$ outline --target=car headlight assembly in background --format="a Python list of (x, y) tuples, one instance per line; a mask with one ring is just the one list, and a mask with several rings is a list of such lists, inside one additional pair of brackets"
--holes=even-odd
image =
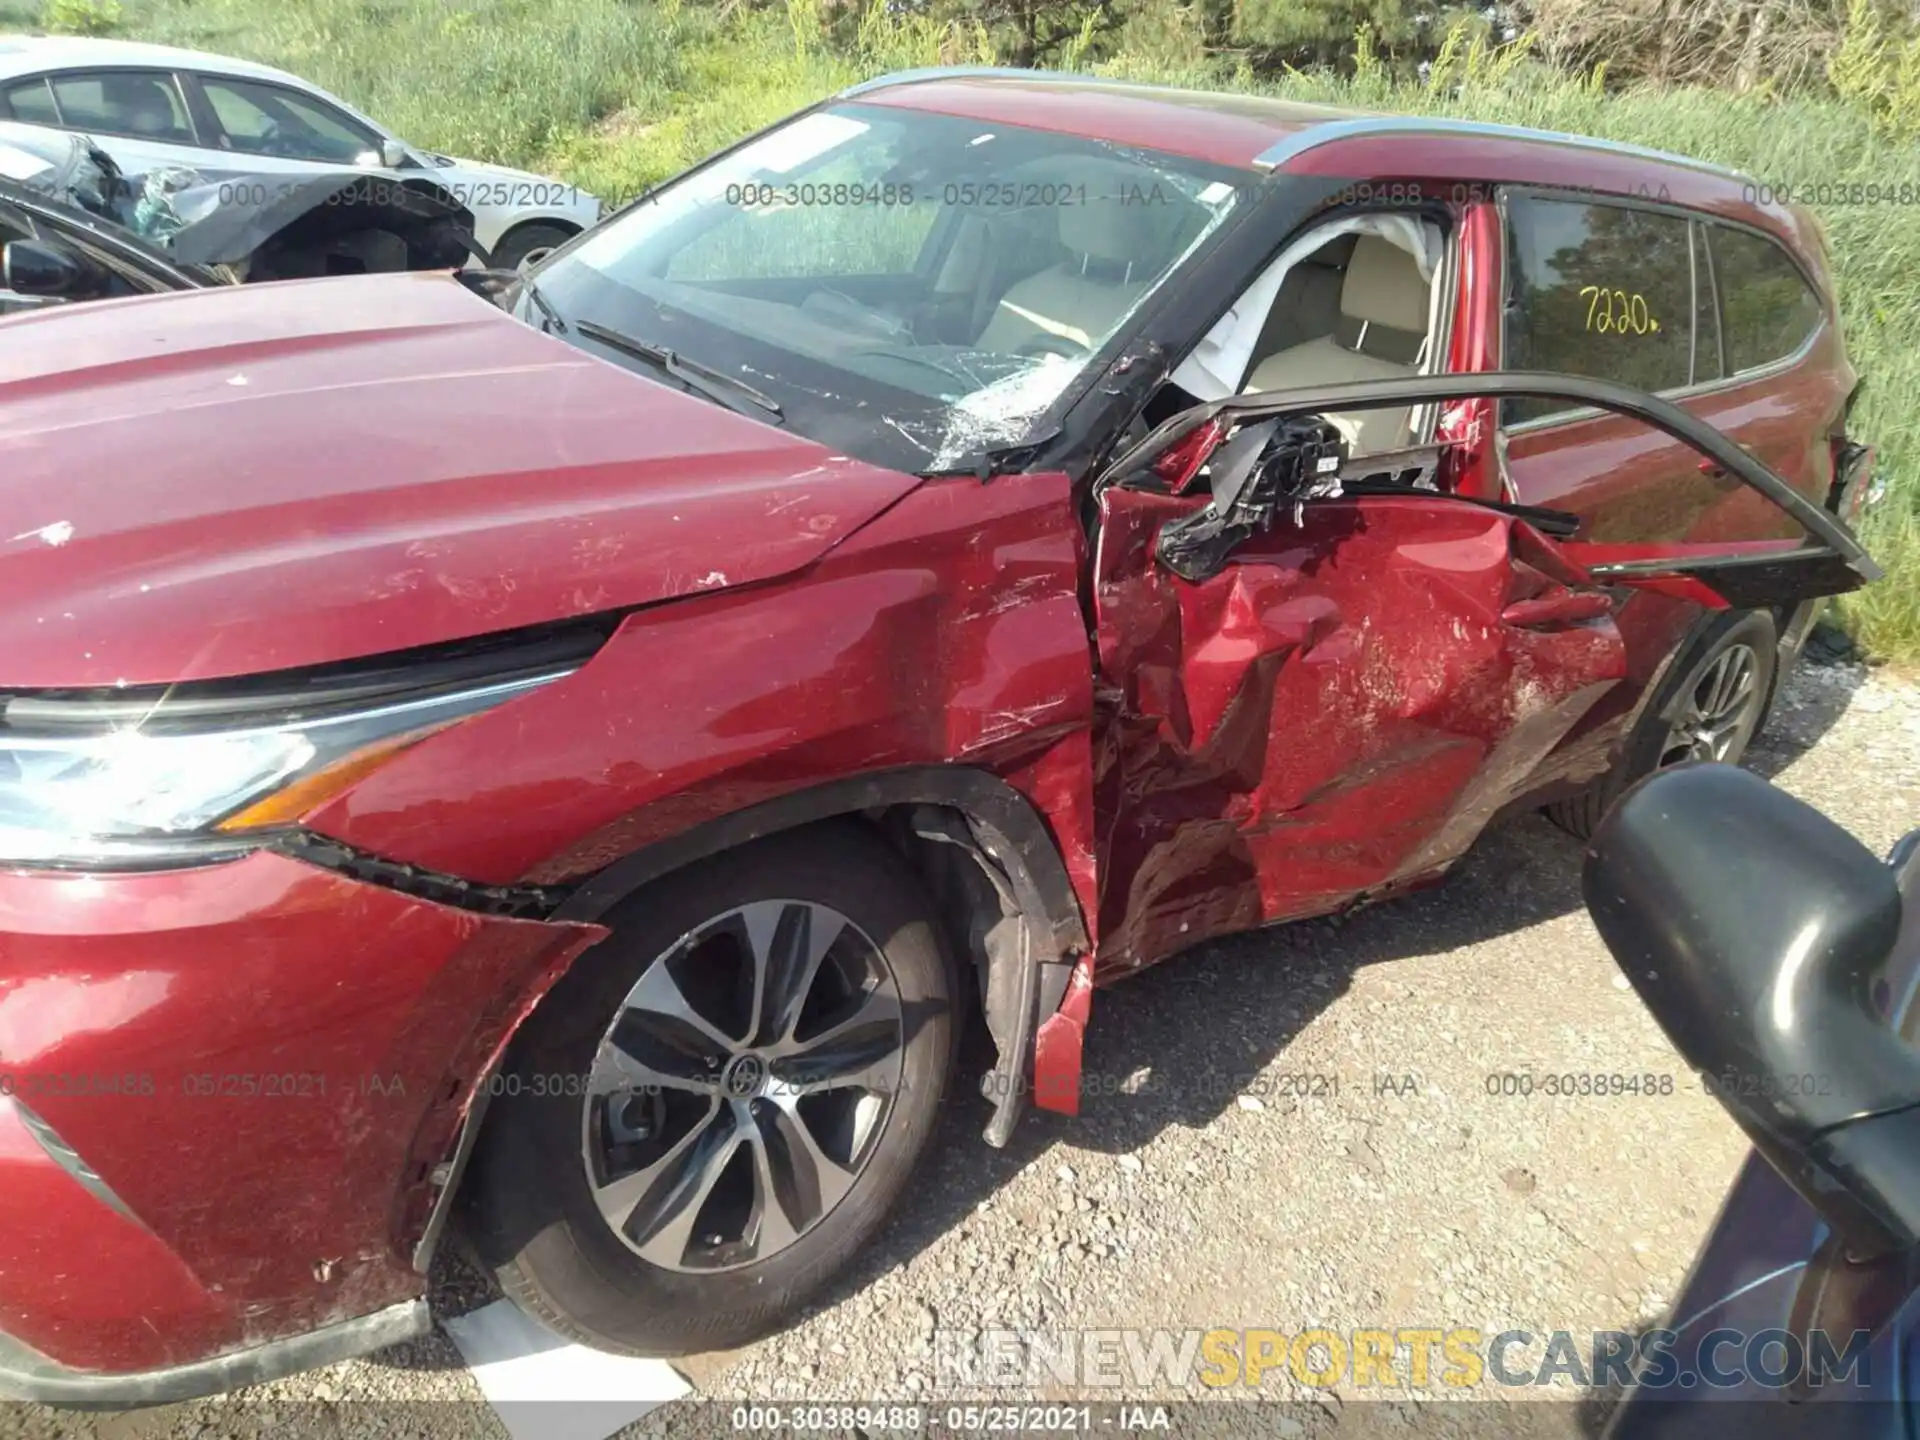
[(0, 866), (92, 870), (169, 868), (228, 859), (251, 850), (407, 748), (441, 729), (574, 672), (605, 637), (598, 631), (576, 632), (526, 643), (487, 644), (313, 672), (145, 691), (16, 693), (0, 699)]

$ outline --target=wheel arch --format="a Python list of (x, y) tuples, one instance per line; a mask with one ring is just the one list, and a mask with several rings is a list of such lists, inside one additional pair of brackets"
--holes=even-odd
[(570, 240), (585, 228), (573, 221), (558, 215), (533, 214), (514, 221), (503, 230), (490, 248), (490, 253), (498, 252), (519, 234), (531, 228), (548, 228), (562, 232), (566, 240)]
[(550, 918), (562, 921), (595, 921), (627, 896), (671, 872), (752, 840), (827, 819), (921, 806), (951, 809), (966, 817), (987, 856), (1005, 870), (1030, 914), (1042, 917), (1052, 947), (1061, 953), (1086, 947), (1088, 931), (1059, 846), (1033, 803), (1006, 781), (988, 771), (971, 766), (925, 765), (899, 767), (827, 782), (734, 811), (617, 859), (578, 885)]
[[(986, 1088), (995, 1105), (984, 1134), (989, 1144), (1004, 1146), (1023, 1109), (1039, 1024), (1059, 1006), (1073, 973), (1075, 958), (1090, 949), (1086, 922), (1062, 852), (1036, 806), (1017, 789), (989, 771), (961, 765), (906, 766), (832, 781), (733, 811), (614, 860), (576, 886), (546, 920), (594, 924), (627, 899), (674, 874), (758, 839), (850, 818), (872, 826), (901, 851), (926, 883), (944, 939), (976, 981), (975, 995), (999, 1054)], [(473, 1099), (453, 1147), (434, 1173), (439, 1192), (412, 1256), (416, 1270), (427, 1270), (462, 1185), (469, 1157), (485, 1123), (492, 1076), (512, 1052), (514, 1038), (545, 997), (519, 1015), (500, 1043), (487, 1073), (474, 1077)]]

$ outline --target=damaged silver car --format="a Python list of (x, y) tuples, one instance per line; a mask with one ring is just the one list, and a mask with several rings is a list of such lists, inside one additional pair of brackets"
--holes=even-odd
[(210, 178), (177, 166), (125, 174), (110, 153), (86, 137), (0, 120), (0, 314), (44, 305), (209, 285), (389, 271), (454, 268), (487, 255), (473, 238), (473, 215), (439, 187), (350, 170), (314, 175)]

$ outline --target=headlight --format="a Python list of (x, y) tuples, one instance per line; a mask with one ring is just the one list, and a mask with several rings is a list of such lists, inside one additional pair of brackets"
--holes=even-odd
[(313, 742), (297, 730), (155, 737), (130, 730), (77, 739), (20, 739), (0, 750), (0, 858), (53, 859), (105, 837), (198, 830), (308, 767), (317, 753)]
[[(490, 680), (439, 677), (430, 687), (351, 678), (321, 691), (245, 695), (224, 710), (218, 700), (164, 694), (147, 704), (115, 697), (105, 701), (19, 696), (8, 699), (0, 729), (0, 864), (86, 869), (141, 868), (218, 860), (258, 847), (271, 829), (289, 824), (409, 746), (446, 726), (578, 669), (578, 660), (548, 663)], [(282, 718), (262, 724), (262, 715), (278, 709)]]

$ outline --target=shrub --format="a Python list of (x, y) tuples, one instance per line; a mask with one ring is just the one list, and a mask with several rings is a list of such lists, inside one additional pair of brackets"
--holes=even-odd
[(46, 0), (41, 15), (41, 28), (49, 33), (91, 36), (107, 35), (118, 29), (123, 19), (123, 12), (118, 0)]
[(1584, 72), (1603, 61), (1614, 80), (1713, 86), (1744, 94), (1759, 91), (1785, 93), (1823, 84), (1822, 59), (1841, 43), (1845, 18), (1843, 0), (1533, 0), (1531, 24), (1544, 56), (1563, 69)]

